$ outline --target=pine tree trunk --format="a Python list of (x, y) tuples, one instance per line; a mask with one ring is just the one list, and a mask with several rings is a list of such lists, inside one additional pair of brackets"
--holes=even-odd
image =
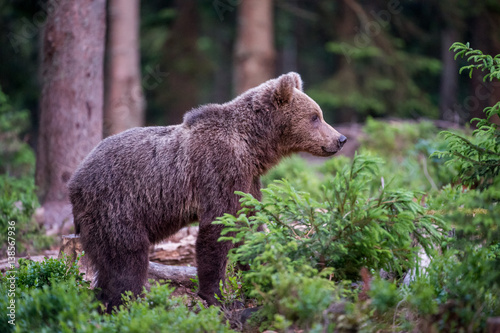
[(458, 123), (460, 119), (458, 114), (453, 110), (457, 103), (458, 83), (458, 65), (454, 58), (454, 53), (449, 50), (450, 46), (455, 42), (459, 40), (457, 31), (452, 27), (448, 27), (441, 31), (441, 58), (443, 62), (443, 68), (441, 76), (440, 89), (440, 119)]
[(118, 0), (108, 0), (108, 42), (106, 68), (106, 82), (104, 116), (104, 136), (113, 135), (133, 127), (142, 126), (144, 122), (144, 100), (141, 83), (139, 44), (139, 0), (122, 1)]
[(273, 26), (273, 0), (242, 0), (238, 8), (238, 25), (237, 38), (235, 50), (235, 62), (234, 79), (236, 94), (240, 94), (248, 89), (252, 88), (269, 79), (274, 77), (275, 65), (274, 33)]
[(161, 81), (155, 93), (159, 94), (158, 100), (162, 107), (167, 111), (165, 115), (165, 121), (167, 125), (171, 125), (181, 123), (183, 118), (183, 114), (199, 104), (199, 90), (200, 82), (205, 75), (206, 71), (205, 63), (206, 59), (201, 55), (198, 48), (199, 26), (200, 17), (197, 6), (196, 1), (192, 0), (176, 0), (175, 2), (178, 13), (176, 20), (172, 27), (163, 49), (163, 55), (160, 66), (161, 70), (169, 73), (165, 80)]
[[(471, 39), (471, 47), (480, 50), (485, 54), (493, 56), (500, 54), (500, 15), (493, 11), (488, 11), (486, 7), (472, 22), (472, 29), (473, 33)], [(464, 109), (470, 113), (470, 118), (484, 118), (485, 115), (483, 111), (485, 107), (493, 106), (496, 102), (500, 101), (500, 82), (497, 80), (488, 81), (490, 80), (483, 81), (485, 73), (479, 70), (474, 70), (472, 74), (472, 79), (470, 82), (470, 95), (464, 101)], [(500, 124), (500, 120), (498, 116), (494, 116), (489, 119), (495, 123)], [(473, 125), (478, 124), (474, 121)]]
[[(340, 42), (357, 47), (355, 41), (356, 31), (354, 28), (358, 23), (358, 19), (355, 12), (352, 7), (352, 1), (342, 0), (344, 1), (338, 1), (338, 8), (334, 16), (329, 13), (329, 19), (333, 22), (332, 27), (336, 36)], [(334, 78), (340, 82), (344, 83), (345, 87), (349, 87), (349, 90), (356, 89), (358, 86), (354, 63), (355, 61), (348, 52), (338, 58), (338, 70)], [(335, 116), (335, 121), (338, 123), (357, 122), (358, 112), (350, 107), (342, 106), (337, 109)]]
[(41, 71), (42, 88), (40, 106), (40, 125), (37, 151), (36, 184), (38, 186), (40, 203), (44, 209), (45, 223), (50, 233), (58, 233), (66, 230), (72, 225), (67, 187), (67, 183), (77, 166), (90, 151), (102, 138), (103, 85), (103, 62), (105, 42), (105, 0), (53, 0), (54, 10), (49, 13), (43, 35)]

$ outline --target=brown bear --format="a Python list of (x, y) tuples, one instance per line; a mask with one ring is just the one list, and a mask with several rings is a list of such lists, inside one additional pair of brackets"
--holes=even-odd
[(108, 311), (121, 303), (121, 294), (129, 290), (136, 294), (140, 293), (146, 280), (148, 267), (148, 252), (150, 245), (160, 241), (192, 222), (199, 221), (199, 233), (196, 244), (200, 296), (210, 304), (217, 304), (214, 294), (219, 292), (219, 281), (224, 278), (228, 252), (233, 245), (229, 242), (218, 242), (222, 226), (211, 223), (225, 213), (236, 214), (240, 207), (239, 198), (234, 192), (243, 191), (261, 199), (260, 177), (284, 156), (303, 151), (320, 156), (331, 156), (342, 148), (347, 139), (325, 122), (320, 107), (302, 91), (302, 81), (298, 74), (293, 72), (268, 81), (224, 104), (210, 104), (201, 106), (186, 113), (182, 124), (172, 126), (135, 128), (104, 139), (86, 158), (74, 173), (69, 183), (70, 200), (73, 206), (75, 230), (80, 236), (83, 248), (97, 272), (96, 287), (100, 288), (99, 298), (108, 305)]

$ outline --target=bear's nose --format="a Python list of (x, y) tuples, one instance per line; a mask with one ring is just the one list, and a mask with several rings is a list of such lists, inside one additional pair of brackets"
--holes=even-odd
[(341, 147), (344, 145), (347, 140), (347, 138), (343, 135), (342, 134), (339, 138), (339, 142)]

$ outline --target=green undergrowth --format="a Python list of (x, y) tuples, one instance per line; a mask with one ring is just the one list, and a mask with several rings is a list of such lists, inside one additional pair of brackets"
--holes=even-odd
[[(10, 324), (7, 320), (0, 321), (0, 332), (150, 332), (231, 332), (229, 325), (218, 308), (214, 307), (206, 308), (199, 302), (186, 297), (172, 296), (174, 289), (167, 284), (153, 283), (150, 290), (137, 298), (133, 297), (128, 293), (123, 296), (124, 304), (112, 314), (100, 314), (101, 305), (96, 299), (94, 290), (89, 289), (89, 284), (83, 280), (75, 262), (65, 257), (59, 259), (46, 259), (40, 263), (27, 260), (22, 260), (15, 273), (8, 273), (0, 280), (0, 305), (4, 310), (11, 304), (11, 300), (15, 298), (15, 325)], [(11, 290), (12, 281), (10, 276), (14, 276), (15, 291)]]
[[(254, 299), (261, 307), (251, 321), (255, 327), (285, 331), (302, 330), (310, 332), (363, 332), (398, 331), (485, 332), (487, 318), (500, 316), (500, 131), (492, 119), (500, 114), (500, 102), (484, 110), (484, 119), (474, 119), (477, 129), (472, 132), (448, 131), (441, 133), (429, 122), (385, 122), (368, 119), (359, 152), (353, 159), (333, 159), (318, 167), (309, 167), (297, 158), (288, 160), (274, 170), (265, 181), (264, 200), (259, 202), (249, 195), (241, 193), (242, 210), (235, 216), (226, 215), (218, 221), (226, 227), (222, 240), (246, 243), (232, 251), (231, 260), (247, 263), (252, 268), (241, 275), (241, 285), (247, 299)], [(472, 63), (466, 70), (484, 70), (488, 80), (499, 79), (500, 56), (487, 56), (465, 44), (455, 43), (451, 48)], [(257, 232), (265, 224), (267, 233)]]
[(35, 155), (33, 150), (26, 142), (25, 133), (29, 127), (29, 112), (25, 110), (17, 110), (10, 103), (9, 99), (0, 89), (0, 258), (6, 257), (9, 243), (15, 242), (16, 256), (22, 256), (49, 248), (54, 242), (54, 238), (46, 236), (45, 229), (34, 219), (34, 213), (39, 204), (35, 191), (34, 177), (35, 163)]
[[(420, 244), (430, 256), (434, 251), (433, 243), (439, 245), (446, 230), (446, 224), (436, 215), (427, 214), (426, 209), (418, 203), (422, 194), (381, 184), (378, 167), (381, 163), (380, 159), (358, 155), (331, 179), (324, 182), (322, 199), (318, 201), (306, 192), (298, 191), (286, 181), (276, 181), (263, 191), (268, 199), (264, 202), (260, 202), (248, 194), (240, 193), (243, 208), (238, 216), (226, 215), (217, 222), (226, 226), (225, 233), (233, 232), (237, 235), (221, 238), (235, 242), (246, 241), (234, 253), (234, 259), (243, 263), (263, 264), (267, 261), (259, 257), (272, 246), (281, 248), (282, 256), (288, 258), (297, 268), (306, 264), (316, 269), (333, 268), (332, 274), (333, 280), (356, 279), (362, 266), (375, 270), (383, 269), (401, 273), (413, 266), (417, 253), (411, 243)], [(265, 225), (269, 230), (265, 233), (257, 232), (258, 228)]]
[[(441, 132), (429, 121), (413, 122), (368, 120), (364, 127), (358, 154), (352, 159), (345, 157), (332, 159), (321, 165), (312, 166), (298, 157), (286, 160), (265, 177), (262, 203), (251, 196), (240, 192), (242, 208), (235, 216), (225, 215), (216, 222), (226, 226), (221, 240), (245, 243), (232, 251), (230, 259), (250, 265), (250, 270), (232, 278), (243, 292), (241, 299), (261, 307), (249, 322), (261, 330), (324, 332), (381, 332), (401, 331), (478, 332), (485, 331), (487, 318), (500, 316), (500, 131), (492, 119), (500, 114), (500, 102), (486, 109), (484, 119), (472, 119), (477, 129), (473, 131), (452, 130)], [(473, 49), (467, 44), (456, 43), (451, 48), (473, 63), (467, 70), (485, 70), (488, 80), (499, 79), (500, 56), (492, 57)]]

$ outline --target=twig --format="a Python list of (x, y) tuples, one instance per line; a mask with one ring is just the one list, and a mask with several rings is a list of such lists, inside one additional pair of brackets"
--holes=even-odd
[(406, 299), (406, 297), (404, 298), (399, 302), (398, 303), (395, 309), (394, 315), (393, 318), (392, 332), (395, 333), (395, 322), (398, 308)]
[(427, 161), (425, 157), (423, 155), (422, 157), (423, 168), (424, 174), (425, 176), (430, 183), (432, 188), (435, 190), (438, 190), (438, 188), (435, 183), (431, 177), (428, 172), (427, 165)]

